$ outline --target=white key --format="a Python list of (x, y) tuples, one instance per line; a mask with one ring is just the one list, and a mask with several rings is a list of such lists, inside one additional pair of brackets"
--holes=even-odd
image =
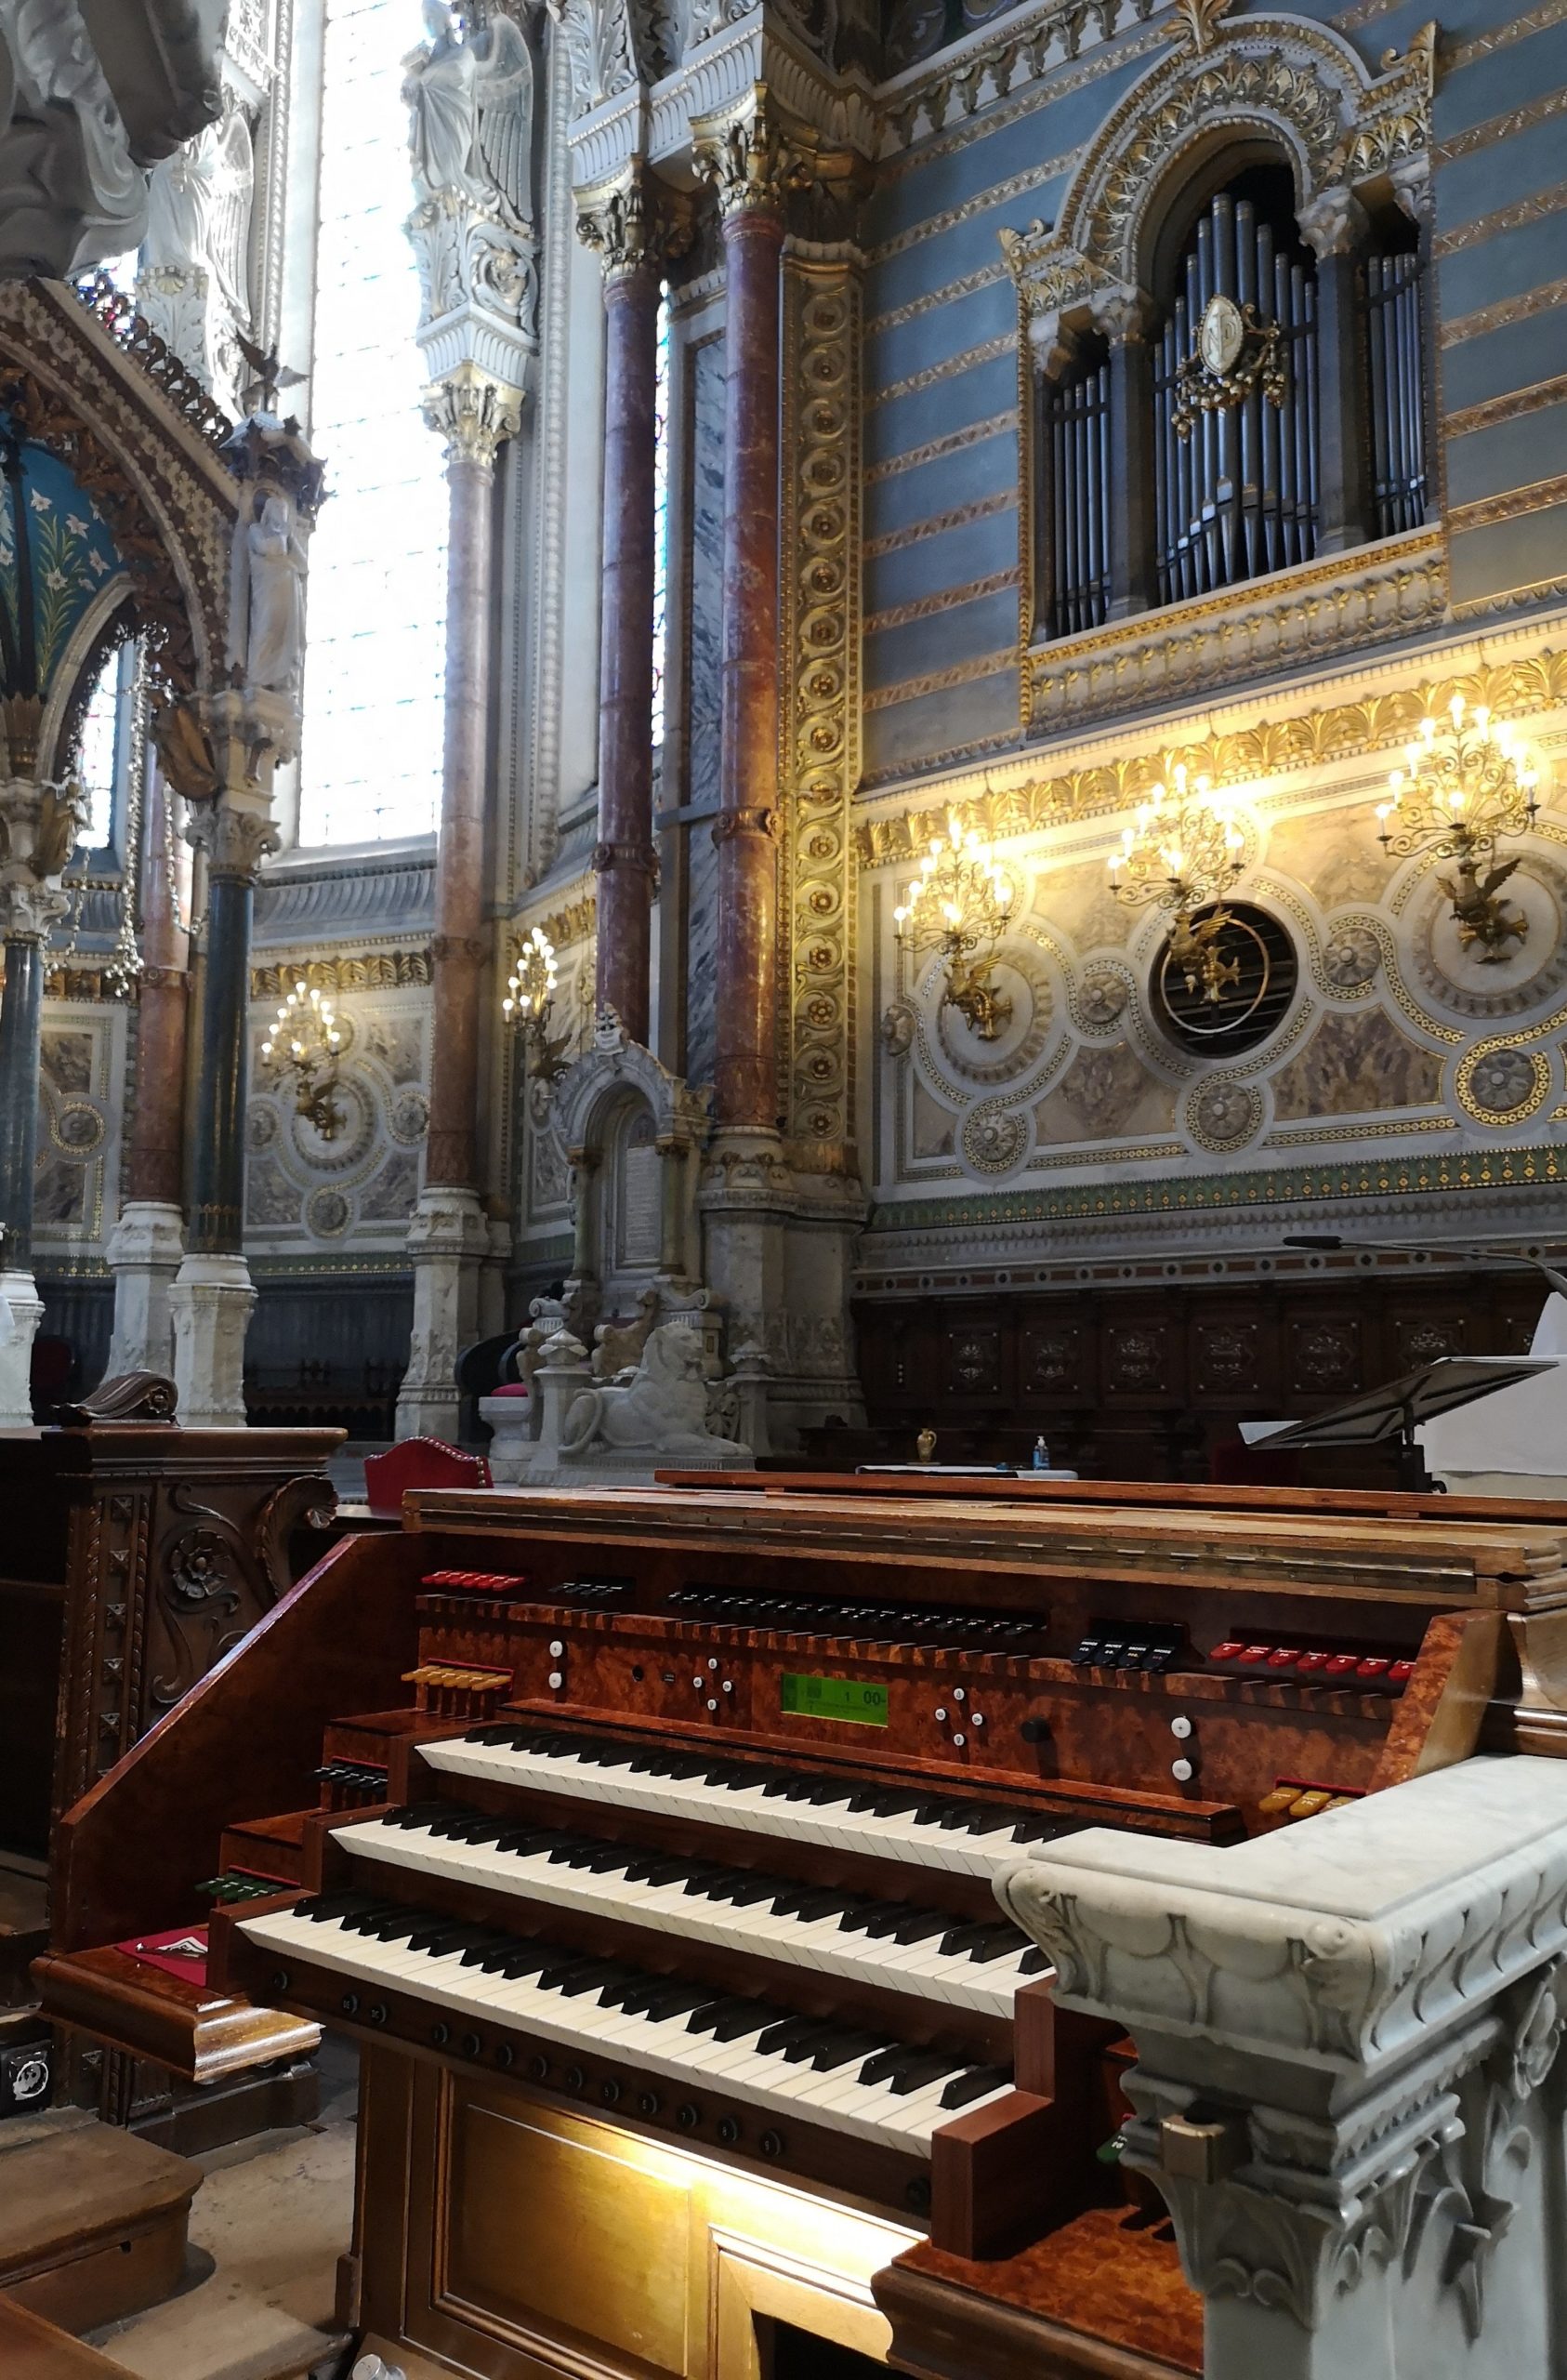
[[(768, 1795), (760, 1787), (731, 1790), (704, 1781), (635, 1775), (568, 1755), (550, 1754), (453, 1739), (421, 1746), (418, 1754), (430, 1767), (453, 1775), (542, 1790), (657, 1816), (699, 1817), (712, 1823), (986, 1878), (1025, 1854), (1027, 1846), (1015, 1843), (1010, 1822), (982, 1835), (915, 1824), (909, 1813), (891, 1817), (849, 1812), (844, 1805), (817, 1806)], [(724, 1757), (722, 1746), (714, 1746), (714, 1760)]]
[[(827, 1976), (885, 1986), (890, 1975), (910, 1993), (974, 2012), (1010, 2016), (1018, 1978), (1013, 1961), (976, 1964), (964, 1954), (943, 1955), (936, 1934), (917, 1945), (898, 1945), (841, 1927), (836, 1917), (805, 1919), (776, 1916), (765, 1903), (744, 1908), (685, 1892), (679, 1881), (660, 1887), (633, 1882), (613, 1868), (599, 1875), (537, 1854), (499, 1853), (494, 1845), (468, 1844), (373, 1816), (354, 1827), (338, 1830), (337, 1842), (359, 1860), (484, 1884), (505, 1895), (599, 1914), (716, 1946), (768, 1954)], [(1020, 1938), (1020, 1958), (1029, 1947)]]

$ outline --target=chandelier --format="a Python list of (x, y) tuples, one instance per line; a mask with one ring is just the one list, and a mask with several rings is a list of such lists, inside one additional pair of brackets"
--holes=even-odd
[(517, 955), (501, 1005), (505, 1020), (520, 1026), (525, 1038), (527, 1074), (533, 1078), (552, 1084), (565, 1069), (560, 1053), (564, 1041), (551, 1042), (547, 1030), (559, 973), (555, 948), (541, 926), (535, 925), (524, 939)]
[(956, 814), (949, 813), (946, 837), (933, 837), (904, 905), (894, 908), (894, 932), (900, 944), (907, 942), (914, 950), (939, 948), (946, 967), (942, 1003), (955, 1008), (981, 1041), (995, 1041), (1012, 1013), (1012, 1001), (994, 981), (994, 958), (1009, 922), (1014, 886), (972, 829), (966, 834)]
[[(1116, 898), (1134, 907), (1156, 902), (1170, 912), (1169, 959), (1183, 975), (1188, 992), (1218, 1004), (1239, 980), (1240, 961), (1224, 954), (1223, 936), (1235, 920), (1221, 900), (1244, 869), (1244, 839), (1231, 812), (1211, 800), (1211, 779), (1204, 774), (1190, 781), (1186, 765), (1178, 763), (1172, 773), (1174, 792), (1162, 782), (1154, 786), (1109, 862), (1111, 887)], [(1194, 913), (1205, 907), (1210, 914), (1194, 921)]]
[(324, 1142), (334, 1141), (347, 1120), (335, 1096), (343, 1038), (331, 1003), (321, 991), (300, 978), (281, 1006), (261, 1050), (262, 1062), (273, 1074), (292, 1081), (296, 1113), (307, 1119)]
[(1389, 800), (1378, 806), (1379, 840), (1389, 854), (1400, 858), (1422, 852), (1456, 862), (1455, 874), (1436, 879), (1451, 904), (1462, 948), (1479, 945), (1479, 963), (1500, 963), (1528, 935), (1529, 919), (1497, 895), (1519, 865), (1521, 854), (1496, 865), (1497, 840), (1527, 832), (1537, 817), (1539, 769), (1511, 726), (1493, 723), (1490, 707), (1480, 704), (1466, 712), (1465, 697), (1455, 694), (1447, 707), (1452, 727), (1444, 732), (1429, 713), (1421, 721), (1417, 736), (1405, 748), (1405, 767), (1389, 773)]

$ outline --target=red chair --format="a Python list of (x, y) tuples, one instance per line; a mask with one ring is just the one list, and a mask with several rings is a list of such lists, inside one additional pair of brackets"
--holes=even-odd
[(458, 1487), (488, 1488), (493, 1485), (488, 1461), (432, 1437), (415, 1436), (400, 1442), (384, 1454), (367, 1456), (364, 1461), (366, 1497), (372, 1514), (399, 1516), (404, 1494), (411, 1489)]

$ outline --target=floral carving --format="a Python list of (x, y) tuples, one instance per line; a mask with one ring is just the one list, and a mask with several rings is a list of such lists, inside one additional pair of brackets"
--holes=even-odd
[(1001, 1174), (1011, 1170), (1023, 1156), (1029, 1142), (1029, 1122), (1020, 1111), (986, 1102), (971, 1110), (965, 1119), (960, 1135), (961, 1153), (973, 1170), (982, 1174)]
[(1373, 980), (1381, 962), (1381, 947), (1376, 935), (1367, 927), (1356, 925), (1340, 929), (1328, 940), (1323, 954), (1323, 972), (1329, 983), (1339, 991), (1356, 990)]

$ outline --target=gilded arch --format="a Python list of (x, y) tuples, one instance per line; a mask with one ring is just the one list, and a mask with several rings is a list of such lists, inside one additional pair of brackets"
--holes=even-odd
[(1288, 159), (1295, 178), (1297, 213), (1332, 218), (1358, 196), (1390, 190), (1409, 203), (1425, 178), (1435, 64), (1436, 26), (1424, 26), (1404, 53), (1387, 52), (1378, 73), (1370, 74), (1349, 42), (1326, 25), (1283, 14), (1223, 18), (1223, 0), (1180, 0), (1171, 34), (1178, 46), (1128, 90), (1087, 149), (1068, 186), (1055, 226), (1000, 232), (1039, 364), (1053, 370), (1063, 350), (1063, 336), (1086, 320), (1114, 321), (1144, 307), (1150, 246), (1170, 185), (1190, 161), (1222, 139), (1263, 138)]
[[(230, 550), (240, 493), (219, 449), (231, 426), (123, 298), (105, 284), (90, 304), (63, 284), (34, 281), (0, 284), (0, 400), (19, 432), (58, 455), (99, 510), (130, 576), (130, 607), (116, 628), (147, 634), (159, 674), (176, 696), (216, 691), (226, 671)], [(46, 774), (64, 755), (80, 688), (73, 685), (64, 701), (52, 705), (54, 750), (39, 753), (33, 765)], [(76, 677), (101, 659), (101, 650), (83, 657)]]

